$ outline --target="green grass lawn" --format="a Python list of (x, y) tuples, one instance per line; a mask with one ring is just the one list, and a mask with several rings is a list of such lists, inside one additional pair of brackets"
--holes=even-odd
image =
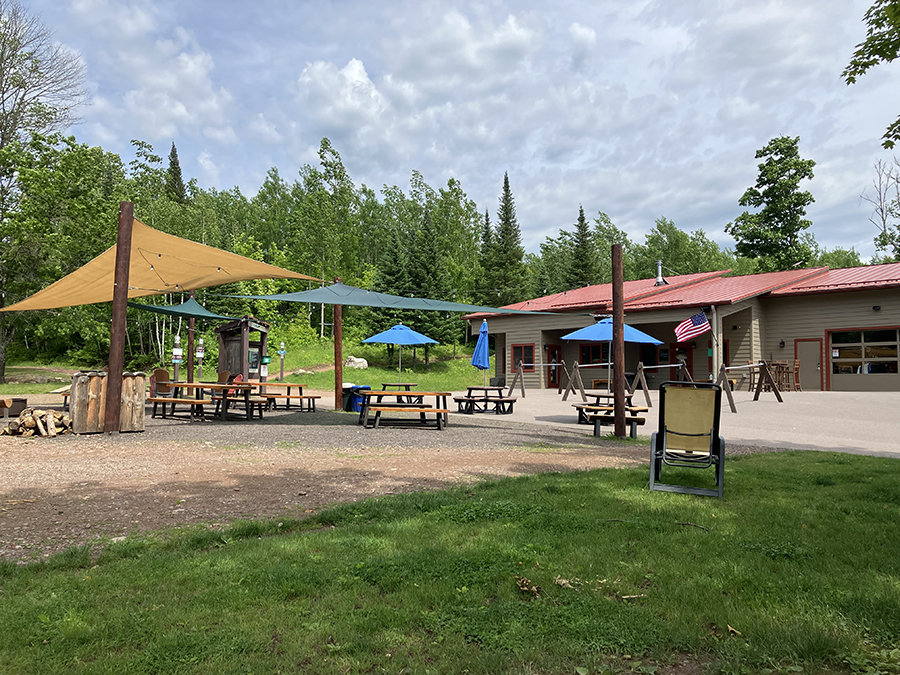
[(330, 509), (307, 521), (237, 522), (223, 533), (197, 529), (107, 544), (101, 549), (75, 549), (42, 564), (0, 566), (0, 673), (573, 673), (668, 672), (686, 660), (698, 667), (678, 673), (900, 673), (900, 463), (893, 459), (794, 451), (728, 459), (725, 500), (647, 491), (647, 469), (614, 469), (509, 479), (437, 492), (385, 497)]

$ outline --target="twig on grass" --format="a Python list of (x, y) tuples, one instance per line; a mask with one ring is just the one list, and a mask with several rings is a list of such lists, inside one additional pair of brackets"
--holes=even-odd
[(684, 526), (690, 526), (698, 528), (706, 531), (709, 532), (710, 530), (709, 528), (704, 526), (688, 522), (684, 522), (676, 521), (677, 524)]

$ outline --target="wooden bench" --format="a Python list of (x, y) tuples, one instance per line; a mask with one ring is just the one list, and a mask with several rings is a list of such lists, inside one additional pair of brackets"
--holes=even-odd
[[(588, 415), (588, 419), (594, 425), (593, 432), (593, 436), (602, 436), (600, 426), (604, 424), (609, 425), (613, 425), (615, 421), (615, 416), (611, 413), (601, 413), (599, 414), (592, 414)], [(645, 424), (646, 418), (635, 416), (630, 416), (625, 418), (626, 423), (630, 424), (630, 434), (631, 438), (637, 438), (637, 426)]]
[(269, 407), (273, 409), (277, 408), (276, 400), (286, 400), (285, 408), (290, 409), (290, 402), (292, 398), (300, 401), (300, 411), (316, 412), (316, 401), (322, 397), (315, 395), (279, 394), (263, 393), (258, 396), (266, 399), (269, 403)]
[(162, 403), (162, 418), (167, 419), (166, 408), (170, 403), (172, 407), (171, 415), (174, 415), (176, 404), (188, 405), (190, 410), (190, 421), (194, 421), (195, 413), (199, 412), (201, 420), (205, 419), (204, 405), (212, 405), (214, 401), (206, 399), (164, 397), (146, 397), (145, 402), (153, 404), (152, 417), (156, 418), (158, 405)]
[(498, 414), (511, 414), (513, 411), (513, 406), (517, 398), (513, 397), (509, 397), (497, 398), (493, 397), (487, 398), (480, 398), (464, 396), (460, 396), (453, 399), (458, 406), (458, 412), (466, 414), (474, 414), (476, 403), (485, 406), (493, 404), (495, 413)]
[(503, 397), (505, 398), (489, 399), (488, 402), (495, 402), (495, 412), (498, 414), (511, 414), (513, 411), (513, 406), (517, 398), (513, 397)]
[[(594, 414), (614, 413), (614, 406), (608, 405), (596, 405), (581, 403), (571, 404), (576, 408), (579, 424), (586, 424), (590, 423), (587, 415)], [(639, 413), (649, 412), (649, 408), (644, 406), (628, 406), (624, 409), (632, 416), (636, 416)]]
[[(246, 401), (243, 396), (236, 396), (227, 398), (230, 409), (236, 404), (248, 404), (250, 408), (250, 419), (253, 419), (253, 410), (257, 411), (260, 419), (263, 419), (263, 409), (268, 407), (268, 399), (261, 397), (251, 397)], [(216, 413), (219, 414), (222, 397), (212, 397), (216, 403)]]
[(473, 414), (474, 410), (474, 404), (476, 399), (466, 396), (461, 396), (459, 397), (454, 397), (454, 401), (458, 406), (458, 412), (466, 414)]
[[(408, 423), (412, 422), (424, 425), (427, 423), (426, 413), (434, 413), (436, 416), (436, 421), (438, 430), (443, 430), (443, 415), (451, 413), (449, 409), (443, 409), (427, 407), (423, 407), (419, 405), (401, 407), (394, 405), (380, 405), (369, 406), (368, 410), (375, 413), (373, 424), (372, 428), (378, 428), (380, 421), (382, 412), (410, 412), (419, 413), (420, 416), (418, 420), (391, 419), (391, 423), (396, 424)], [(368, 419), (365, 424), (368, 429)]]

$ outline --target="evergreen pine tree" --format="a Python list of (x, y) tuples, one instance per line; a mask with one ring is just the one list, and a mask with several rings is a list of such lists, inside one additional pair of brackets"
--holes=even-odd
[(522, 245), (520, 228), (516, 218), (515, 204), (509, 184), (508, 173), (505, 172), (503, 190), (498, 211), (498, 227), (492, 263), (489, 268), (493, 271), (496, 284), (497, 300), (495, 306), (502, 306), (518, 302), (526, 299), (527, 291), (523, 282), (525, 273), (524, 258), (524, 249)]
[(496, 306), (497, 298), (496, 294), (493, 264), (495, 245), (495, 235), (491, 224), (488, 210), (486, 208), (484, 216), (484, 224), (482, 229), (479, 256), (479, 265), (478, 286), (474, 295), (478, 302), (490, 306)]
[[(448, 256), (440, 243), (430, 209), (426, 208), (423, 217), (422, 226), (416, 234), (416, 244), (411, 257), (410, 274), (410, 281), (420, 297), (442, 300), (450, 296), (452, 286), (448, 266)], [(458, 320), (444, 312), (436, 311), (424, 311), (417, 314), (412, 328), (442, 343), (453, 342), (453, 330)], [(428, 345), (425, 345), (425, 363), (428, 367), (430, 350)]]
[[(404, 243), (404, 237), (396, 227), (391, 233), (389, 245), (382, 248), (375, 277), (374, 287), (377, 291), (395, 295), (408, 296), (411, 285), (409, 268), (410, 264), (409, 255)], [(401, 323), (407, 326), (414, 316), (412, 310), (396, 309), (379, 309), (371, 312), (369, 320), (370, 328), (373, 334), (386, 330), (392, 326)], [(395, 345), (386, 344), (389, 365), (394, 362)]]
[(186, 190), (177, 153), (176, 147), (173, 141), (169, 156), (169, 164), (166, 173), (164, 191), (165, 196), (171, 200), (179, 204), (186, 204)]
[(598, 283), (597, 256), (593, 234), (590, 226), (585, 219), (584, 208), (580, 205), (578, 219), (575, 225), (575, 230), (571, 242), (571, 247), (568, 261), (566, 261), (565, 276), (568, 289), (574, 289)]

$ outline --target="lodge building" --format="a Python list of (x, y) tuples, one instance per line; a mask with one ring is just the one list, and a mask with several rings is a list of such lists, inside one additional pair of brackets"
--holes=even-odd
[[(804, 391), (900, 391), (900, 262), (841, 269), (821, 267), (742, 276), (726, 276), (730, 270), (624, 282), (624, 322), (662, 341), (660, 346), (625, 343), (626, 371), (634, 372), (639, 361), (645, 365), (650, 388), (671, 377), (670, 365), (682, 360), (695, 380), (707, 380), (721, 365), (736, 366), (764, 360), (799, 360), (800, 383)], [(553, 313), (528, 315), (468, 314), (470, 330), (476, 336), (484, 317), (495, 342), (495, 376), (509, 375), (521, 361), (526, 388), (557, 388), (562, 372), (554, 363), (586, 365), (609, 362), (609, 343), (567, 342), (561, 336), (591, 324), (598, 316), (612, 314), (612, 284), (603, 284), (571, 290), (506, 306), (510, 308)], [(684, 343), (677, 342), (674, 327), (698, 311), (705, 311), (712, 330)], [(609, 377), (603, 368), (591, 369), (593, 378)], [(742, 381), (741, 371), (735, 369), (733, 378)]]

